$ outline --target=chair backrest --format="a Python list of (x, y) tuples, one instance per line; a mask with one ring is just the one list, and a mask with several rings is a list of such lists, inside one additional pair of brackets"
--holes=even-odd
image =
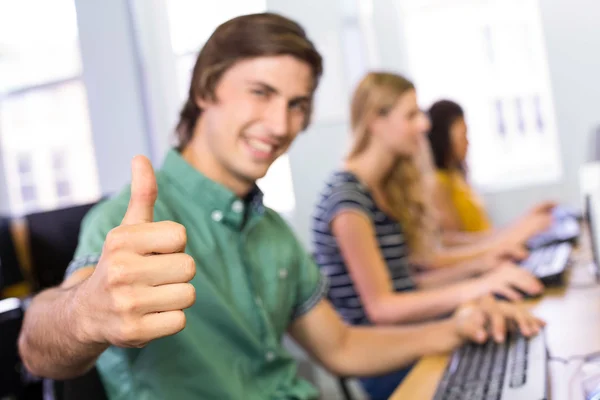
[[(90, 203), (83, 205), (44, 212), (33, 213), (26, 216), (28, 241), (31, 258), (31, 270), (33, 290), (37, 292), (60, 284), (64, 278), (65, 271), (72, 259), (78, 243), (81, 223), (86, 214), (96, 203)], [(107, 396), (97, 370), (93, 368), (82, 376), (72, 379), (54, 382), (55, 399), (60, 400), (76, 400), (80, 399), (93, 400), (106, 400)]]
[(23, 279), (13, 240), (10, 229), (10, 220), (4, 217), (0, 217), (0, 291), (5, 287), (22, 281)]
[(78, 400), (82, 399), (91, 400), (107, 400), (107, 396), (100, 377), (95, 367), (83, 375), (77, 378), (62, 382), (62, 394), (60, 398), (62, 400)]
[(0, 398), (2, 398), (19, 395), (23, 388), (20, 373), (20, 362), (17, 347), (18, 336), (22, 325), (23, 314), (20, 300), (13, 298), (0, 300)]
[(33, 213), (26, 216), (29, 246), (31, 257), (31, 268), (32, 288), (34, 292), (58, 285), (62, 282), (66, 269), (71, 261), (77, 246), (81, 222), (85, 215), (95, 203), (91, 203), (78, 206), (43, 212)]

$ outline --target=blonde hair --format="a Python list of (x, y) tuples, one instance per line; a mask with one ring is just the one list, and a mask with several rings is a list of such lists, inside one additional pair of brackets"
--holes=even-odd
[[(427, 199), (431, 193), (427, 178), (426, 168), (431, 164), (431, 156), (428, 152), (424, 137), (420, 153), (414, 157), (399, 157), (395, 167), (383, 187), (383, 193), (391, 209), (392, 217), (402, 225), (403, 231), (412, 256), (418, 257), (431, 250), (435, 237), (436, 223), (431, 204)], [(364, 77), (357, 87), (352, 98), (351, 111), (351, 127), (354, 139), (348, 159), (355, 157), (366, 149), (371, 138), (369, 127), (374, 119), (380, 116), (385, 116), (395, 106), (402, 96), (414, 88), (414, 84), (402, 76), (391, 73), (379, 72), (371, 72)]]

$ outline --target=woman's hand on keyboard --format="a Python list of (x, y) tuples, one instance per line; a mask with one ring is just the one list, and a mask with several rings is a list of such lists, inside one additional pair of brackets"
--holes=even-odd
[(493, 296), (487, 295), (478, 300), (467, 303), (458, 308), (453, 316), (458, 335), (465, 340), (482, 343), (491, 338), (497, 342), (501, 342), (505, 340), (507, 330), (512, 326), (516, 325), (524, 336), (535, 336), (545, 324), (545, 322), (531, 314), (522, 303), (510, 303), (496, 300)]
[(504, 240), (499, 243), (491, 254), (491, 256), (496, 258), (496, 260), (500, 261), (507, 260), (511, 260), (515, 262), (523, 260), (527, 258), (529, 254), (529, 252), (522, 242), (520, 242), (513, 240)]
[(544, 321), (531, 314), (525, 305), (521, 302), (509, 302), (496, 300), (492, 295), (482, 297), (477, 304), (485, 314), (490, 335), (498, 342), (502, 342), (505, 338), (507, 329), (516, 326), (524, 336), (530, 337), (539, 333), (541, 328), (545, 325)]
[(501, 244), (499, 243), (496, 247), (481, 258), (480, 267), (478, 270), (479, 273), (485, 273), (496, 268), (505, 265), (506, 261), (517, 262), (526, 259), (529, 253), (523, 245), (519, 243), (512, 243), (504, 242)]
[(486, 315), (482, 308), (474, 300), (459, 307), (454, 313), (452, 319), (456, 328), (456, 332), (461, 340), (466, 341), (472, 341), (478, 343), (483, 343), (488, 340), (489, 336), (487, 329)]
[(549, 202), (544, 202), (534, 207), (526, 214), (517, 221), (514, 229), (509, 236), (511, 236), (521, 242), (524, 243), (532, 237), (541, 233), (549, 229), (554, 221), (552, 211), (555, 206), (555, 203)]
[(522, 298), (524, 293), (531, 296), (539, 295), (543, 289), (543, 285), (533, 274), (521, 267), (509, 261), (505, 261), (498, 267), (486, 273), (479, 278), (484, 290), (486, 294), (497, 294), (509, 300), (518, 300)]

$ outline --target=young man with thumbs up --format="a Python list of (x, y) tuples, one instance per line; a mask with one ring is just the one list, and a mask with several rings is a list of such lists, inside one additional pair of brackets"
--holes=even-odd
[[(182, 111), (178, 131), (180, 146), (167, 154), (163, 167), (155, 174), (145, 156), (132, 160), (132, 185), (111, 200), (99, 204), (84, 220), (78, 249), (62, 286), (39, 294), (27, 312), (19, 345), (26, 366), (36, 374), (60, 379), (80, 375), (96, 364), (110, 399), (317, 399), (315, 387), (298, 378), (295, 362), (282, 346), (282, 337), (287, 331), (319, 362), (335, 374), (361, 376), (384, 374), (413, 362), (422, 355), (451, 350), (467, 340), (486, 340), (485, 317), (490, 317), (497, 334), (502, 335), (505, 317), (516, 312), (492, 306), (467, 305), (447, 320), (409, 327), (351, 328), (344, 324), (326, 300), (327, 282), (279, 215), (262, 204), (262, 195), (255, 183), (309, 123), (313, 97), (322, 69), (321, 57), (298, 24), (274, 13), (236, 17), (217, 28), (200, 53), (193, 74), (189, 97)], [(535, 332), (538, 322), (529, 316), (523, 320)]]

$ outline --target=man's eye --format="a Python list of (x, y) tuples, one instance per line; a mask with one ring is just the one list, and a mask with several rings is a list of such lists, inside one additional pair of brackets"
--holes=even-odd
[(290, 105), (290, 109), (297, 111), (299, 111), (305, 113), (308, 111), (308, 107), (305, 102), (295, 102), (297, 103), (293, 103)]
[(259, 97), (265, 97), (267, 96), (267, 92), (265, 90), (259, 89), (253, 89), (251, 90), (252, 94), (253, 94)]

